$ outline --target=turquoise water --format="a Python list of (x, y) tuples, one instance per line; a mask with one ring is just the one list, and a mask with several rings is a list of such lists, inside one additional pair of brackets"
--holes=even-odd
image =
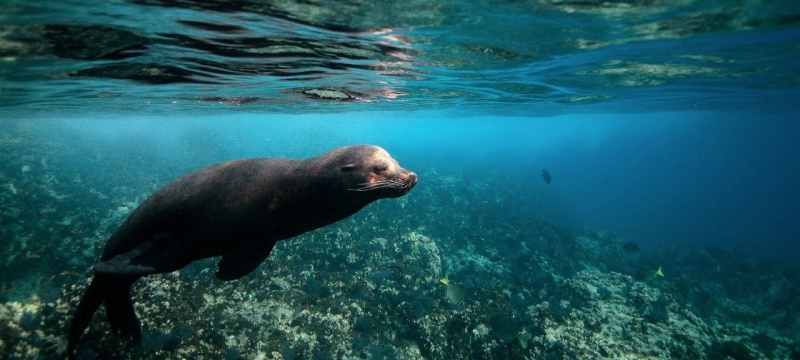
[(213, 277), (217, 259), (198, 261), (178, 272), (142, 278), (133, 286), (134, 307), (142, 323), (143, 341), (136, 346), (114, 335), (101, 309), (78, 345), (78, 358), (372, 359), (775, 358), (800, 358), (797, 264), (800, 228), (800, 122), (800, 10), (790, 1), (750, 2), (686, 1), (575, 1), (363, 2), (147, 1), (2, 3), (0, 13), (0, 358), (64, 358), (67, 326), (109, 236), (147, 196), (179, 176), (211, 164), (249, 157), (309, 158), (348, 144), (367, 143), (383, 147), (404, 167), (419, 174), (419, 184), (404, 198), (379, 200), (349, 219), (280, 243), (260, 268), (238, 281), (222, 282)]

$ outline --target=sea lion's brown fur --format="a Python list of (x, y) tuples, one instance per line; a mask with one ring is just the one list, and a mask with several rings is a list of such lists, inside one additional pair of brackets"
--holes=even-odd
[(100, 304), (105, 303), (109, 322), (113, 330), (138, 342), (142, 335), (130, 296), (130, 285), (142, 276), (175, 271), (196, 260), (222, 255), (216, 275), (221, 280), (237, 279), (253, 271), (269, 254), (275, 243), (347, 218), (375, 200), (405, 195), (418, 181), (415, 173), (403, 169), (384, 149), (369, 145), (356, 145), (337, 149), (314, 158), (304, 160), (284, 159), (245, 159), (213, 165), (185, 175), (157, 191), (133, 211), (108, 241), (99, 263), (95, 265), (95, 275), (79, 304), (70, 326), (67, 350), (71, 357), (80, 338)]

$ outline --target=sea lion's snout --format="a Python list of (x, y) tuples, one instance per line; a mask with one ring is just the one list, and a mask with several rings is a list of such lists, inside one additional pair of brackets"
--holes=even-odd
[(413, 187), (417, 184), (418, 180), (416, 173), (410, 171), (404, 170), (405, 173), (401, 181), (402, 185), (399, 188), (400, 192), (400, 196), (407, 194)]
[(408, 189), (410, 190), (413, 187), (417, 184), (418, 180), (416, 173), (412, 172), (409, 171), (408, 177), (410, 185)]

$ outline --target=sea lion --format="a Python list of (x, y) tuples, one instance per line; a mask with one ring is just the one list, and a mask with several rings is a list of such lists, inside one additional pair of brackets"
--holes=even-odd
[(379, 199), (400, 197), (408, 193), (418, 182), (416, 174), (403, 168), (382, 148), (369, 145), (357, 145), (340, 148), (307, 160), (271, 158), (237, 160), (210, 166), (185, 175), (161, 188), (137, 207), (108, 240), (99, 263), (94, 266), (95, 275), (80, 301), (69, 327), (67, 353), (73, 359), (75, 348), (97, 309), (104, 302), (111, 328), (117, 333), (138, 343), (141, 339), (140, 324), (134, 310), (129, 288), (135, 281), (147, 275), (176, 271), (199, 259), (221, 256), (215, 276), (223, 281), (241, 278), (257, 268), (268, 256), (277, 241), (288, 239), (349, 217), (370, 203)]

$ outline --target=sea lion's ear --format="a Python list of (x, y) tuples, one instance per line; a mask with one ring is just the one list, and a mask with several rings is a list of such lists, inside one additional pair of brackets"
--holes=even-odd
[(355, 169), (356, 167), (357, 166), (353, 163), (352, 163), (345, 165), (341, 167), (341, 170), (344, 171), (351, 171)]

